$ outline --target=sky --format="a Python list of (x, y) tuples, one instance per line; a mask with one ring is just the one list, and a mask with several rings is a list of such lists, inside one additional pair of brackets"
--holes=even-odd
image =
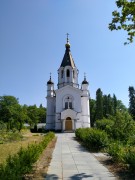
[(97, 89), (101, 88), (103, 94), (113, 94), (128, 107), (129, 102), (128, 93), (128, 86), (135, 86), (135, 66), (134, 53), (135, 43), (124, 46), (127, 36), (126, 32), (120, 31), (115, 31), (111, 32), (108, 28), (108, 24), (111, 22), (112, 16), (112, 11), (116, 9), (116, 5), (114, 0), (109, 1), (107, 0), (55, 0), (0, 0), (0, 96), (7, 95), (11, 95), (19, 98), (20, 104), (34, 105), (35, 104), (38, 106), (42, 103), (46, 108), (47, 82), (49, 80), (50, 72), (52, 73), (52, 79), (55, 84), (55, 90), (57, 87), (58, 76), (57, 71), (60, 66), (62, 60), (65, 52), (66, 33), (69, 33), (69, 39), (71, 46), (71, 52), (76, 65), (79, 70), (79, 83), (81, 84), (84, 78), (84, 72), (86, 73), (87, 81), (89, 81), (89, 88), (91, 98), (95, 99)]

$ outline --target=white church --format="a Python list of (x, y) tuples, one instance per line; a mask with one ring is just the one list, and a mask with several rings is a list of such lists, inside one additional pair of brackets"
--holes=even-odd
[(63, 132), (68, 131), (72, 131), (74, 132), (77, 128), (86, 127), (90, 127), (90, 111), (89, 100), (90, 96), (88, 88), (89, 83), (87, 81), (85, 76), (80, 88), (79, 89), (78, 78), (78, 74), (79, 72), (72, 57), (70, 49), (70, 45), (69, 40), (67, 35), (67, 43), (65, 44), (65, 48), (66, 48), (64, 56), (60, 66), (58, 70), (58, 89), (54, 90), (54, 84), (52, 80), (50, 75), (50, 79), (47, 83), (47, 108), (46, 125), (46, 129), (49, 130), (61, 131)]

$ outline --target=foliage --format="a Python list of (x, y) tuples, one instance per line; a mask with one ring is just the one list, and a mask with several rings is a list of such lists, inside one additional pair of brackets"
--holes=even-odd
[(32, 126), (36, 125), (39, 122), (45, 122), (46, 114), (46, 110), (41, 104), (39, 108), (35, 105), (31, 106), (24, 105), (20, 105), (18, 99), (13, 96), (0, 96), (0, 121), (7, 124), (6, 125), (7, 129), (10, 130), (16, 129), (20, 131), (23, 127), (24, 122), (26, 122), (30, 124)]
[(135, 147), (130, 146), (126, 146), (124, 145), (119, 141), (115, 141), (111, 143), (110, 143), (107, 149), (107, 152), (111, 155), (112, 159), (116, 162), (122, 163), (128, 167), (128, 168), (134, 172), (135, 168)]
[(115, 116), (110, 117), (110, 119), (104, 119), (96, 121), (96, 127), (106, 132), (110, 140), (106, 150), (112, 157), (114, 161), (121, 163), (125, 164), (123, 165), (128, 165), (131, 170), (134, 170), (135, 168), (135, 123), (127, 111), (123, 112), (124, 111), (117, 111)]
[(101, 89), (99, 88), (96, 92), (96, 100), (92, 99), (90, 99), (90, 113), (91, 123), (91, 127), (94, 127), (95, 123), (95, 121), (101, 119), (105, 118), (109, 119), (110, 116), (115, 116), (117, 111), (123, 111), (121, 112), (127, 111), (127, 108), (123, 105), (122, 101), (117, 99), (114, 93), (112, 98), (110, 94), (106, 95), (102, 93)]
[(118, 10), (113, 11), (112, 14), (113, 18), (111, 23), (109, 24), (109, 28), (111, 31), (114, 30), (120, 30), (122, 29), (127, 32), (128, 38), (127, 37), (127, 42), (124, 44), (132, 43), (133, 41), (133, 39), (135, 35), (135, 0), (117, 0), (116, 3), (116, 4), (118, 8)]
[(124, 160), (126, 164), (128, 164), (130, 169), (134, 172), (135, 168), (135, 148), (128, 148), (128, 149), (125, 153)]
[(75, 133), (77, 138), (82, 141), (85, 146), (89, 149), (91, 150), (98, 151), (106, 147), (107, 147), (109, 139), (108, 141), (108, 137), (106, 133), (105, 132), (98, 129), (88, 128), (80, 128), (78, 129), (77, 129)]
[(128, 110), (124, 104), (123, 104), (121, 100), (117, 100), (117, 106), (116, 110), (119, 111), (124, 111), (122, 112), (128, 111)]
[(96, 119), (102, 119), (103, 117), (103, 103), (102, 92), (100, 88), (98, 90), (97, 88), (96, 95)]
[(96, 126), (98, 129), (106, 131), (109, 135), (112, 130), (113, 124), (114, 126), (114, 121), (110, 119), (103, 118), (102, 120), (97, 120), (96, 122)]
[(107, 148), (107, 152), (110, 154), (114, 161), (119, 162), (124, 162), (125, 152), (123, 145), (120, 141), (113, 141), (115, 142), (111, 142), (108, 146)]
[(118, 106), (118, 101), (115, 94), (113, 94), (112, 103), (113, 101), (113, 114), (116, 115), (116, 113)]
[(95, 120), (96, 106), (96, 101), (94, 99), (90, 99), (90, 115), (91, 127), (94, 127)]
[(133, 86), (130, 86), (128, 90), (129, 90), (129, 112), (135, 121), (135, 90)]
[(126, 142), (127, 142), (127, 141), (129, 137), (134, 135), (135, 133), (135, 124), (133, 120), (130, 115), (126, 112), (117, 112), (115, 117), (114, 118), (114, 125), (112, 126), (111, 133), (112, 138), (122, 140), (120, 141)]
[(101, 120), (96, 121), (96, 127), (102, 130), (106, 131), (110, 138), (117, 140), (119, 140), (126, 143), (129, 139), (130, 138), (135, 134), (135, 123), (131, 117), (128, 113), (129, 112), (121, 112), (117, 111), (115, 116), (110, 117), (110, 119), (105, 119), (105, 118)]
[(13, 96), (1, 96), (0, 99), (0, 115), (1, 121), (7, 124), (7, 129), (13, 129), (15, 128), (19, 130), (20, 131), (22, 129), (25, 118), (26, 118), (26, 114), (22, 106), (19, 104), (18, 99)]
[(18, 180), (22, 179), (24, 174), (30, 172), (32, 170), (32, 166), (37, 160), (39, 156), (46, 147), (50, 141), (54, 138), (54, 133), (49, 132), (44, 138), (43, 141), (38, 144), (35, 144), (29, 145), (27, 149), (25, 149), (21, 148), (19, 152), (15, 155), (13, 156), (9, 156), (7, 159), (6, 164), (2, 164), (0, 167), (0, 179), (7, 180), (7, 179), (14, 180)]

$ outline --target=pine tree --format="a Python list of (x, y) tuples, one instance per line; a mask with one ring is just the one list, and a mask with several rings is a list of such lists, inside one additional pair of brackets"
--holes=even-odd
[(129, 86), (129, 90), (128, 88), (129, 92), (129, 112), (135, 121), (135, 90), (133, 86)]
[(110, 94), (106, 97), (108, 97), (108, 113), (109, 115), (113, 115), (113, 103), (111, 95)]
[(93, 99), (90, 99), (90, 117), (91, 123), (91, 127), (94, 127), (95, 119), (96, 103), (97, 102)]
[(112, 98), (113, 102), (113, 111), (114, 115), (116, 115), (117, 107), (118, 102), (117, 104), (117, 99), (114, 93), (113, 95), (113, 100)]
[(107, 95), (104, 95), (103, 98), (103, 116), (107, 118), (108, 116), (108, 112), (109, 114), (108, 109), (108, 99)]
[(102, 119), (103, 117), (103, 94), (100, 88), (96, 91), (96, 120)]

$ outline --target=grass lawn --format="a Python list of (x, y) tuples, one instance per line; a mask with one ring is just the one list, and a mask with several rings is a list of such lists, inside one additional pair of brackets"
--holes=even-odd
[(31, 133), (27, 131), (28, 132), (24, 132), (23, 135), (24, 138), (23, 139), (19, 141), (9, 142), (8, 143), (0, 144), (0, 164), (5, 162), (5, 161), (9, 154), (12, 155), (17, 153), (21, 147), (25, 147), (24, 148), (28, 146), (28, 144), (34, 143), (37, 142), (37, 143), (41, 141), (43, 138), (43, 136), (41, 134)]

